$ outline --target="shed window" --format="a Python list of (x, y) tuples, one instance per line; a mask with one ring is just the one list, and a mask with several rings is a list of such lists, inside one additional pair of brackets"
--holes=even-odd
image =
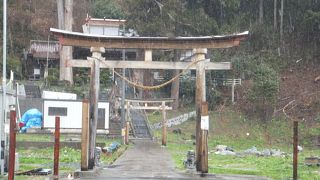
[(67, 108), (65, 107), (49, 107), (48, 110), (48, 115), (51, 116), (67, 116)]

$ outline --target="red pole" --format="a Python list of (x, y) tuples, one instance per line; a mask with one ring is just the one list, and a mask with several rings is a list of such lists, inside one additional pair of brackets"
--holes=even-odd
[(55, 117), (55, 136), (54, 153), (54, 174), (53, 178), (55, 179), (59, 179), (59, 155), (60, 141), (59, 143), (60, 135), (60, 117)]
[(297, 168), (298, 160), (298, 121), (294, 121), (293, 124), (294, 124), (293, 131), (293, 135), (294, 133), (293, 138), (293, 180), (297, 180), (298, 178), (298, 166)]
[(10, 133), (9, 150), (9, 165), (8, 180), (14, 180), (15, 162), (15, 158), (16, 140), (16, 131), (15, 133), (16, 125), (16, 112), (15, 110), (11, 110), (10, 113)]

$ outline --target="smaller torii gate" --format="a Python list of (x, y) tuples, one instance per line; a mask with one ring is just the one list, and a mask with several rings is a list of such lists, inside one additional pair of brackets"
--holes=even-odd
[[(209, 120), (206, 99), (205, 70), (227, 70), (231, 69), (231, 62), (210, 62), (210, 60), (205, 58), (208, 49), (221, 48), (228, 48), (240, 45), (240, 41), (245, 40), (249, 33), (248, 31), (237, 34), (221, 36), (187, 37), (178, 37), (174, 38), (164, 37), (132, 37), (95, 35), (72, 32), (51, 28), (50, 30), (59, 40), (61, 46), (70, 46), (91, 47), (92, 56), (85, 60), (67, 59), (65, 67), (86, 67), (91, 68), (90, 110), (90, 124), (89, 169), (93, 169), (94, 165), (94, 152), (97, 121), (97, 104), (99, 88), (99, 68), (108, 68), (112, 69), (117, 68), (148, 69), (196, 69), (196, 110), (197, 114), (196, 129), (196, 154), (197, 170), (207, 174), (208, 170), (208, 149), (207, 145)], [(152, 61), (152, 49), (193, 49), (193, 54), (192, 61), (196, 62), (190, 66), (190, 62), (158, 62)], [(101, 55), (105, 50), (105, 48), (118, 49), (145, 49), (145, 59), (136, 61), (124, 61), (106, 60)]]
[[(169, 99), (149, 100), (143, 100), (129, 99), (125, 99), (126, 105), (125, 107), (127, 111), (126, 119), (125, 132), (125, 143), (128, 144), (129, 134), (129, 121), (128, 113), (130, 109), (147, 110), (161, 110), (162, 112), (163, 119), (162, 120), (162, 145), (165, 146), (166, 146), (167, 140), (167, 127), (166, 129), (167, 123), (166, 110), (172, 110), (172, 107), (166, 104), (174, 102), (173, 101), (173, 99)], [(139, 105), (131, 105), (135, 103), (140, 103), (144, 104), (143, 106)], [(159, 104), (157, 105), (154, 104)]]

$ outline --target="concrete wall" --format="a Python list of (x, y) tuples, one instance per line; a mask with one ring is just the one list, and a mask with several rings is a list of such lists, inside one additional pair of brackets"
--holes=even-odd
[(33, 108), (37, 109), (41, 112), (43, 113), (43, 100), (40, 98), (19, 98), (19, 102), (20, 108), (21, 116), (28, 110)]

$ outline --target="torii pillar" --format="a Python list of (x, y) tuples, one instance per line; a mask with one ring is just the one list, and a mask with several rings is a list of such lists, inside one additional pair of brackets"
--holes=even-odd
[(101, 47), (91, 47), (92, 57), (88, 57), (87, 59), (92, 62), (91, 71), (90, 89), (89, 98), (89, 104), (90, 102), (89, 109), (89, 150), (88, 169), (93, 169), (95, 165), (95, 157), (96, 137), (97, 128), (98, 114), (98, 106), (99, 94), (100, 72), (100, 61), (105, 61), (105, 57), (104, 59), (101, 54), (105, 52), (105, 48)]
[(196, 122), (196, 167), (197, 171), (201, 171), (203, 173), (208, 173), (208, 147), (207, 142), (208, 136), (208, 125), (204, 127), (203, 128), (203, 124), (209, 124), (208, 119), (205, 120), (205, 122), (201, 122), (202, 118), (201, 117), (201, 112), (203, 112), (204, 108), (208, 108), (205, 105), (203, 109), (201, 104), (206, 103), (206, 89), (205, 66), (205, 56), (207, 53), (207, 49), (194, 49), (193, 52), (195, 55), (195, 61), (199, 61), (196, 66), (196, 95), (195, 99), (196, 105), (196, 113), (197, 117)]

